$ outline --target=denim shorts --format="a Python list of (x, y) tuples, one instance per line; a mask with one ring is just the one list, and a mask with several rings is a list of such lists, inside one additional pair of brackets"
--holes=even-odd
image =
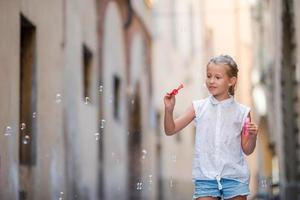
[(229, 179), (221, 178), (219, 182), (219, 184), (217, 180), (194, 180), (194, 184), (195, 188), (194, 192), (193, 199), (196, 199), (200, 197), (218, 197), (226, 199), (229, 199), (240, 195), (242, 196), (251, 194), (250, 193), (249, 188), (249, 184), (247, 183), (243, 183), (235, 180)]

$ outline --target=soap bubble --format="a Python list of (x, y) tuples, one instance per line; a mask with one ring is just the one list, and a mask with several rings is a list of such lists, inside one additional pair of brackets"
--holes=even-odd
[(57, 93), (56, 96), (55, 101), (57, 104), (61, 103), (62, 99), (62, 98), (61, 94)]
[(12, 133), (13, 132), (11, 127), (10, 126), (6, 126), (4, 132), (5, 137), (6, 136), (10, 136)]
[(25, 123), (21, 123), (21, 127), (20, 128), (21, 130), (25, 130), (26, 128), (26, 124)]

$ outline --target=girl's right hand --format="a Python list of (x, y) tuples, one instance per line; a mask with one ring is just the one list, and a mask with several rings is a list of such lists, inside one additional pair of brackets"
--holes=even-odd
[(164, 97), (164, 101), (165, 107), (166, 110), (173, 111), (175, 104), (175, 96), (173, 95), (171, 95), (167, 93)]

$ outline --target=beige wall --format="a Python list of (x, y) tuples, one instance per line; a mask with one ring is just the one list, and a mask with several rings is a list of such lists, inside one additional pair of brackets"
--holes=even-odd
[[(12, 197), (16, 199), (18, 196), (18, 187), (19, 183), (18, 176), (18, 134), (19, 122), (17, 117), (19, 113), (18, 99), (19, 91), (18, 78), (19, 68), (18, 70), (19, 62), (19, 53), (18, 48), (20, 31), (15, 27), (19, 27), (19, 17), (18, 12), (15, 8), (20, 7), (20, 3), (15, 1), (6, 1), (8, 2), (0, 1), (1, 16), (0, 19), (1, 26), (0, 31), (1, 35), (12, 38), (11, 40), (5, 39), (7, 40), (2, 39), (0, 43), (1, 68), (0, 79), (1, 83), (0, 86), (0, 90), (4, 97), (0, 99), (1, 113), (0, 119), (1, 135), (1, 155), (0, 153), (1, 161), (1, 192), (4, 198)], [(11, 127), (14, 133), (9, 137), (4, 137), (4, 131), (7, 126)], [(13, 58), (12, 55), (16, 55), (16, 58)], [(2, 28), (6, 24), (6, 29)], [(17, 84), (13, 83), (17, 81)]]
[[(145, 60), (146, 59), (145, 50), (145, 41), (139, 33), (135, 33), (133, 37), (131, 45), (131, 56), (130, 77), (130, 81), (129, 85), (131, 91), (131, 95), (135, 93), (140, 93), (141, 115), (141, 128), (142, 138), (141, 147), (138, 159), (141, 163), (142, 171), (142, 175), (140, 180), (143, 182), (142, 199), (156, 199), (157, 191), (157, 179), (158, 181), (156, 165), (158, 161), (157, 162), (156, 148), (157, 136), (155, 132), (155, 128), (156, 124), (155, 119), (155, 112), (153, 108), (153, 104), (152, 97), (148, 94), (150, 94), (149, 87), (149, 75), (147, 67)], [(140, 88), (135, 89), (138, 84)], [(132, 105), (137, 102), (132, 102)]]
[[(151, 52), (151, 37), (148, 26), (149, 20), (149, 16), (145, 15), (141, 16), (133, 14), (131, 19), (127, 18), (128, 5), (115, 1), (108, 1), (104, 16), (103, 33), (103, 44), (100, 44), (103, 50), (102, 57), (102, 74), (104, 90), (103, 95), (103, 118), (106, 122), (103, 135), (104, 140), (103, 145), (104, 157), (103, 161), (104, 183), (104, 195), (106, 200), (139, 198), (146, 199), (156, 199), (156, 184), (158, 179), (156, 166), (157, 162), (156, 157), (156, 136), (155, 131), (156, 125), (151, 93), (151, 63), (148, 62)], [(120, 78), (120, 118), (116, 120), (114, 116), (113, 91), (113, 80), (115, 74)], [(140, 13), (145, 9), (143, 3), (136, 2), (133, 7), (135, 13)], [(124, 21), (130, 20), (128, 27), (124, 28)], [(141, 182), (141, 189), (136, 189)]]
[(193, 122), (176, 136), (166, 136), (163, 127), (164, 107), (163, 98), (166, 93), (177, 87), (180, 83), (184, 83), (184, 88), (180, 90), (176, 98), (176, 104), (173, 117), (177, 117), (185, 112), (186, 108), (191, 105), (192, 101), (203, 97), (205, 92), (203, 86), (204, 81), (203, 69), (202, 28), (202, 6), (200, 1), (195, 1), (191, 0), (187, 1), (166, 1), (156, 1), (153, 8), (153, 32), (154, 36), (153, 43), (153, 75), (154, 101), (156, 110), (160, 113), (161, 119), (159, 126), (159, 132), (161, 139), (161, 144), (162, 168), (161, 172), (163, 185), (162, 186), (162, 192), (165, 199), (185, 199), (191, 197), (193, 193), (192, 172), (192, 164), (194, 144), (194, 126)]
[[(126, 93), (126, 85), (125, 66), (124, 37), (122, 27), (122, 21), (116, 2), (110, 2), (107, 7), (104, 24), (103, 63), (103, 85), (104, 89), (103, 93), (104, 99), (104, 116), (105, 124), (103, 136), (104, 140), (104, 170), (105, 198), (109, 200), (121, 198), (127, 191), (126, 179), (127, 169), (127, 129), (128, 131), (127, 122)], [(113, 76), (116, 75), (120, 78), (120, 118), (118, 122), (115, 118), (114, 120), (113, 101)]]

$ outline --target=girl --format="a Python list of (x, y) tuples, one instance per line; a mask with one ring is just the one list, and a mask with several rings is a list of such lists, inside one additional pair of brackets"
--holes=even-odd
[(173, 118), (173, 112), (175, 104), (175, 96), (167, 93), (164, 98), (165, 109), (164, 126), (166, 135), (171, 135), (175, 134), (188, 125), (194, 119), (196, 127), (195, 148), (192, 174), (195, 187), (193, 198), (197, 200), (214, 200), (220, 198), (235, 200), (246, 200), (247, 195), (249, 195), (249, 179), (250, 173), (246, 161), (245, 155), (249, 155), (253, 152), (255, 148), (258, 129), (257, 125), (251, 122), (250, 109), (234, 100), (234, 89), (237, 81), (238, 73), (237, 63), (228, 55), (221, 55), (211, 59), (207, 65), (207, 70), (206, 85), (211, 95), (205, 99), (194, 101), (192, 103), (184, 114), (175, 120)]

